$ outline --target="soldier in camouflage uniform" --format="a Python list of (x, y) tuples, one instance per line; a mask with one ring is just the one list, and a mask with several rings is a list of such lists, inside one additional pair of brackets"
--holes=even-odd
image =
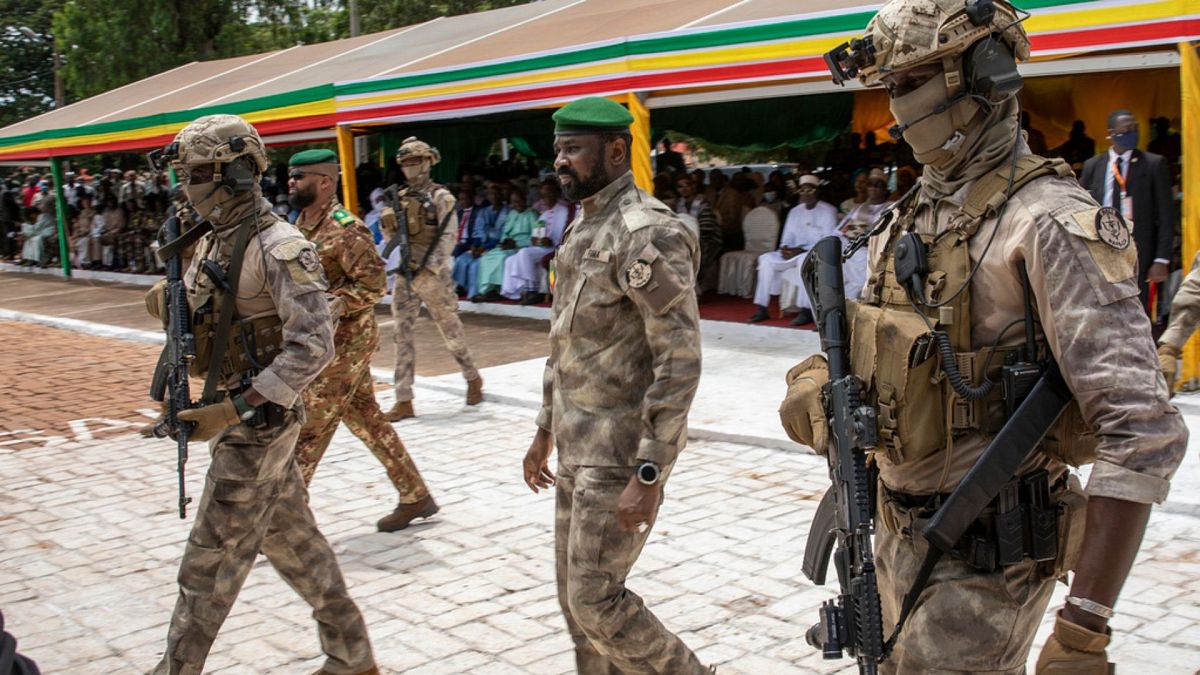
[[(1055, 579), (1075, 570), (1068, 599), (1038, 660), (1038, 673), (1107, 673), (1108, 618), (1140, 545), (1152, 504), (1164, 500), (1187, 445), (1187, 431), (1159, 375), (1147, 318), (1140, 305), (1130, 233), (1116, 211), (1099, 208), (1062, 161), (1033, 157), (1020, 130), (1016, 61), (1029, 57), (1029, 43), (1013, 6), (1003, 0), (888, 0), (868, 26), (864, 41), (830, 54), (838, 78), (860, 77), (864, 84), (886, 86), (900, 130), (925, 168), (917, 193), (900, 203), (897, 218), (870, 239), (868, 278), (862, 299), (851, 306), (851, 367), (867, 385), (866, 398), (878, 408), (879, 445), (873, 453), (880, 481), (875, 552), (885, 631), (889, 632), (929, 547), (919, 529), (960, 482), (1007, 418), (999, 372), (1007, 356), (1036, 363), (1044, 356), (1054, 357), (1075, 399), (1048, 437), (1024, 462), (1009, 484), (1011, 499), (1001, 494), (936, 566), (881, 673), (975, 672), (1024, 674), (1030, 648), (1051, 598)], [(824, 359), (818, 355), (793, 368), (780, 414), (791, 437), (824, 454), (827, 436), (819, 388), (829, 378)], [(918, 347), (936, 322), (954, 352), (948, 361), (975, 388), (986, 378), (997, 386), (971, 399), (949, 386), (943, 360)], [(1023, 532), (1000, 538), (995, 518), (1014, 509), (1055, 513), (1041, 536), (1059, 537), (1054, 552), (1038, 554), (1030, 539), (1033, 516), (1016, 524)], [(895, 277), (904, 233), (916, 233), (928, 248), (929, 272), (916, 281)], [(1085, 495), (1075, 489), (1065, 464), (1093, 463)], [(1024, 349), (1025, 302), (1032, 305), (1034, 355)], [(1049, 503), (1026, 498), (1040, 483)], [(1015, 556), (1001, 560), (995, 552), (1014, 548)], [(921, 299), (909, 284), (924, 284)]]
[(1161, 369), (1172, 393), (1177, 383), (1178, 369), (1178, 360), (1181, 356), (1183, 347), (1200, 326), (1200, 252), (1198, 252), (1192, 263), (1191, 269), (1173, 298), (1170, 310), (1170, 321), (1167, 328), (1158, 340), (1158, 352)]
[[(255, 128), (233, 114), (201, 117), (183, 129), (167, 150), (197, 216), (210, 222), (214, 229), (197, 243), (195, 262), (184, 275), (198, 343), (193, 375), (215, 378), (216, 394), (201, 407), (179, 412), (179, 419), (196, 423), (190, 440), (210, 440), (211, 463), (178, 576), (180, 591), (169, 631), (167, 648), (155, 675), (200, 674), (212, 644), (260, 551), (285, 581), (312, 606), (326, 660), (319, 674), (377, 674), (362, 615), (349, 595), (333, 551), (316, 526), (293, 450), (305, 415), (299, 394), (333, 358), (333, 330), (320, 260), (312, 245), (293, 226), (273, 215), (258, 183), (268, 161)], [(232, 267), (239, 230), (249, 233), (232, 306), (234, 319), (224, 358), (212, 364), (215, 336), (208, 318), (219, 312), (229, 296), (213, 277)], [(209, 260), (221, 271), (202, 271)]]
[(379, 343), (379, 330), (373, 309), (386, 291), (384, 265), (375, 248), (369, 229), (337, 202), (338, 166), (336, 154), (327, 150), (311, 150), (295, 154), (290, 160), (289, 190), (291, 206), (301, 210), (295, 226), (315, 245), (328, 283), (331, 311), (335, 318), (335, 359), (304, 389), (303, 400), (308, 419), (301, 430), (295, 456), (308, 485), (341, 420), (380, 460), (399, 495), (399, 506), (376, 524), (380, 531), (389, 532), (404, 529), (414, 518), (427, 518), (439, 511), (424, 481), (393, 426), (386, 421), (375, 397), (369, 362)]
[[(466, 404), (475, 406), (482, 401), (482, 379), (473, 362), (457, 310), (457, 299), (452, 278), (452, 253), (458, 233), (455, 199), (444, 187), (431, 181), (430, 170), (440, 159), (439, 151), (414, 137), (408, 137), (399, 147), (396, 157), (406, 177), (407, 185), (398, 195), (399, 208), (405, 212), (410, 240), (412, 279), (411, 286), (407, 288), (402, 274), (398, 276), (393, 291), (393, 313), (395, 320), (395, 405), (384, 415), (387, 420), (393, 422), (414, 416), (412, 386), (415, 369), (415, 346), (413, 342), (413, 326), (423, 303), (428, 310), (447, 346), (458, 363), (467, 382)], [(384, 237), (389, 240), (395, 236), (394, 226), (390, 229), (387, 222), (381, 221)]]
[[(542, 407), (536, 420), (538, 430), (524, 461), (524, 480), (534, 492), (556, 484), (555, 558), (559, 601), (574, 643), (578, 673), (588, 675), (618, 672), (684, 675), (709, 672), (683, 642), (660, 623), (624, 583), (655, 522), (666, 478), (687, 439), (686, 419), (701, 374), (697, 300), (693, 290), (698, 263), (698, 239), (669, 208), (636, 186), (630, 168), (630, 115), (623, 107), (605, 98), (583, 98), (556, 111), (556, 168), (567, 199), (582, 200), (582, 215), (567, 229), (556, 258), (557, 278)], [(559, 449), (557, 477), (547, 464), (554, 445)]]

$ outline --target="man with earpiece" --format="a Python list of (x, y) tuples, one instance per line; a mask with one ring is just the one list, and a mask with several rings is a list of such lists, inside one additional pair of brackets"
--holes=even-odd
[[(1140, 308), (1132, 235), (1116, 210), (1098, 207), (1064, 163), (1031, 155), (1019, 125), (1017, 61), (1030, 57), (1030, 43), (1020, 21), (1027, 15), (1004, 0), (888, 0), (867, 26), (866, 34), (825, 56), (836, 83), (857, 77), (864, 85), (886, 87), (897, 128), (925, 169), (918, 188), (876, 225), (868, 242), (869, 276), (861, 299), (850, 303), (850, 370), (866, 385), (861, 397), (874, 409), (878, 436), (870, 454), (878, 479), (874, 513), (874, 566), (882, 610), (881, 673), (974, 672), (1022, 674), (1056, 581), (1074, 570), (1070, 591), (1037, 662), (1038, 673), (1105, 673), (1114, 605), (1140, 546), (1152, 504), (1163, 502), (1186, 447), (1188, 430), (1169, 401), (1145, 314)], [(825, 359), (818, 354), (788, 372), (789, 392), (779, 412), (790, 437), (820, 453), (832, 452), (820, 388), (830, 378)], [(1085, 491), (1067, 465), (1092, 464)], [(948, 540), (936, 536), (943, 524), (956, 521), (957, 534)], [(982, 457), (981, 469), (1001, 466), (1016, 470), (968, 473)]]
[[(165, 258), (195, 242), (195, 256), (184, 276), (196, 355), (188, 371), (204, 386), (197, 406), (178, 412), (179, 420), (193, 424), (190, 441), (209, 441), (211, 461), (178, 575), (179, 593), (169, 629), (167, 647), (154, 675), (200, 675), (214, 640), (260, 551), (285, 581), (313, 608), (325, 661), (319, 673), (378, 675), (363, 618), (347, 591), (335, 554), (316, 526), (294, 450), (305, 416), (301, 393), (334, 357), (333, 325), (326, 293), (328, 287), (316, 249), (297, 229), (274, 214), (261, 192), (260, 179), (268, 161), (257, 130), (235, 115), (209, 115), (193, 121), (158, 155), (176, 170), (197, 219), (203, 222), (159, 250)], [(162, 317), (162, 287), (147, 295), (147, 305), (152, 315)]]

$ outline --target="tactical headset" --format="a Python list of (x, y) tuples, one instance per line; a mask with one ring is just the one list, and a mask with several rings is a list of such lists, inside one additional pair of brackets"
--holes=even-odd
[[(220, 186), (229, 189), (232, 194), (242, 194), (251, 190), (256, 182), (253, 159), (247, 155), (241, 155), (225, 165), (224, 170), (221, 174)], [(227, 142), (232, 152), (241, 152), (245, 149), (246, 141), (239, 136), (234, 135)]]

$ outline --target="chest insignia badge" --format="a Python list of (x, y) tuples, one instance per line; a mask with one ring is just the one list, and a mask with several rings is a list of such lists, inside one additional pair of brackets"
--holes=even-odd
[(627, 267), (626, 274), (630, 287), (635, 288), (641, 288), (647, 285), (652, 279), (652, 269), (649, 263), (640, 260), (636, 260)]
[(304, 270), (308, 272), (316, 272), (320, 266), (320, 260), (316, 252), (310, 248), (306, 248), (301, 250), (298, 256), (298, 261)]
[(1097, 234), (1102, 241), (1117, 250), (1124, 250), (1128, 248), (1131, 242), (1130, 234), (1126, 224), (1118, 212), (1113, 207), (1103, 207), (1097, 210), (1095, 218), (1095, 227)]

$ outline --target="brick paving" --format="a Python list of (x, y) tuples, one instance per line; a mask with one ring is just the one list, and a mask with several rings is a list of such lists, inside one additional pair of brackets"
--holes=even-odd
[[(22, 444), (0, 446), (0, 606), (21, 647), (49, 674), (147, 672), (160, 656), (176, 591), (174, 577), (189, 526), (174, 513), (174, 452), (170, 443), (139, 438), (128, 428), (145, 405), (141, 386), (112, 366), (152, 360), (157, 348), (92, 337), (87, 355), (60, 369), (55, 353), (69, 360), (85, 335), (0, 322), (0, 418), (8, 429), (31, 428)], [(530, 494), (520, 479), (520, 463), (533, 426), (530, 410), (488, 402), (478, 408), (463, 408), (459, 396), (428, 389), (421, 392), (421, 416), (397, 426), (444, 509), (437, 518), (396, 534), (374, 533), (372, 523), (395, 503), (382, 469), (357, 440), (341, 429), (316, 476), (311, 493), (313, 509), (366, 616), (379, 662), (386, 673), (571, 673), (571, 647), (553, 594), (552, 497)], [(823, 662), (801, 637), (831, 589), (812, 587), (799, 572), (804, 540), (818, 497), (828, 482), (818, 458), (733, 443), (696, 441), (683, 455), (671, 481), (658, 526), (629, 580), (662, 620), (723, 673), (775, 674), (852, 671), (847, 662)], [(1154, 514), (1146, 542), (1119, 606), (1111, 655), (1124, 670), (1140, 666), (1147, 673), (1194, 673), (1200, 665), (1200, 511), (1171, 503)], [(308, 609), (260, 558), (217, 641), (207, 668), (213, 673), (306, 673), (320, 664), (319, 647)], [(198, 444), (188, 468), (188, 491), (198, 494), (207, 458)], [(71, 421), (96, 417), (83, 431)], [(97, 435), (106, 418), (114, 429)], [(75, 377), (57, 379), (60, 370), (70, 370)]]

